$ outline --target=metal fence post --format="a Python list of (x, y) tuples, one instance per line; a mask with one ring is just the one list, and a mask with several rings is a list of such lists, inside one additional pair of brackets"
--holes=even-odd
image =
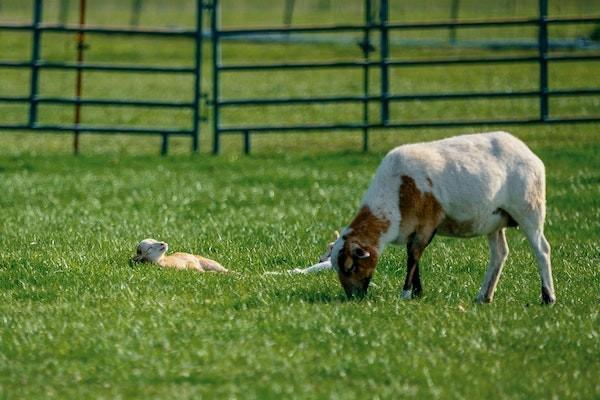
[(29, 99), (29, 128), (34, 128), (37, 122), (37, 115), (38, 99), (37, 99), (39, 83), (39, 62), (40, 58), (41, 26), (43, 8), (43, 4), (42, 0), (34, 0), (33, 15), (33, 33), (32, 38), (31, 67), (30, 92)]
[(201, 76), (202, 54), (203, 9), (203, 0), (196, 0), (196, 20), (195, 43), (195, 54), (194, 77), (194, 97), (193, 104), (194, 104), (193, 117), (192, 151), (197, 154), (199, 150), (200, 128), (200, 115), (201, 93)]
[(367, 153), (369, 146), (369, 127), (368, 129), (369, 121), (369, 74), (370, 70), (368, 62), (369, 62), (369, 55), (373, 48), (370, 41), (370, 31), (372, 23), (371, 14), (371, 0), (365, 0), (365, 26), (363, 42), (361, 46), (363, 53), (363, 58), (366, 63), (363, 69), (363, 94), (364, 98), (363, 103), (363, 151)]
[(212, 58), (213, 72), (212, 70), (213, 100), (213, 154), (217, 154), (220, 152), (219, 107), (219, 67), (220, 61), (219, 30), (218, 23), (219, 19), (218, 10), (219, 7), (218, 0), (212, 0), (211, 25)]
[(160, 155), (163, 156), (167, 155), (168, 154), (169, 142), (169, 134), (167, 133), (163, 133), (162, 135), (161, 148)]
[(381, 79), (381, 122), (384, 126), (388, 124), (389, 120), (389, 69), (388, 65), (389, 49), (389, 31), (387, 25), (388, 22), (389, 8), (388, 0), (380, 0), (380, 57)]
[(538, 38), (539, 56), (540, 78), (540, 120), (545, 122), (548, 118), (549, 109), (548, 92), (548, 62), (547, 60), (548, 44), (547, 13), (547, 0), (539, 0), (539, 33)]
[[(85, 36), (84, 32), (80, 31), (77, 34), (77, 61), (78, 67), (76, 70), (76, 75), (75, 94), (76, 100), (81, 100), (83, 85), (83, 71), (80, 65), (84, 62)], [(79, 154), (80, 132), (78, 128), (81, 122), (81, 103), (77, 102), (75, 105), (75, 112), (74, 123), (76, 128), (74, 132), (73, 148), (75, 156)], [(86, 12), (86, 0), (80, 0), (79, 5), (79, 27), (82, 28), (85, 26)]]
[(246, 130), (243, 132), (244, 142), (244, 154), (248, 155), (249, 153), (250, 155), (251, 147), (251, 140), (250, 131)]

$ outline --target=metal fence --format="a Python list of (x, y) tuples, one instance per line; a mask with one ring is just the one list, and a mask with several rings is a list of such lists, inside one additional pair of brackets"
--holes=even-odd
[[(364, 0), (364, 24), (265, 28), (255, 29), (221, 29), (220, 24), (220, 8), (218, 0), (213, 0), (211, 17), (212, 59), (213, 153), (219, 153), (222, 135), (241, 134), (244, 140), (244, 149), (247, 154), (250, 150), (251, 135), (257, 133), (284, 132), (363, 131), (363, 149), (368, 150), (369, 130), (387, 128), (414, 128), (553, 123), (600, 122), (600, 115), (575, 117), (552, 117), (549, 106), (550, 96), (600, 95), (600, 88), (550, 90), (549, 85), (548, 64), (552, 62), (600, 60), (600, 54), (549, 54), (549, 38), (548, 29), (549, 25), (600, 22), (600, 16), (558, 17), (549, 17), (547, 0), (539, 0), (539, 15), (535, 18), (521, 18), (415, 23), (395, 23), (389, 21), (389, 0)], [(535, 25), (538, 29), (538, 55), (469, 57), (417, 60), (390, 58), (390, 32), (403, 30), (468, 29), (495, 27), (515, 27)], [(432, 93), (409, 95), (390, 93), (390, 68), (423, 67), (438, 65), (506, 64), (536, 63), (539, 67), (539, 85), (537, 90), (492, 92), (488, 91), (449, 93)], [(254, 37), (277, 36), (301, 33), (315, 35), (334, 32), (362, 32), (362, 59), (351, 61), (290, 62), (243, 64), (224, 64), (221, 59), (221, 44), (224, 39), (250, 39)], [(233, 74), (250, 71), (301, 70), (330, 69), (362, 69), (363, 93), (351, 96), (336, 96), (277, 98), (223, 99), (220, 93), (221, 80), (229, 78)], [(497, 98), (526, 98), (539, 98), (539, 114), (529, 118), (507, 119), (447, 120), (390, 122), (390, 106), (391, 102)], [(362, 104), (362, 120), (338, 124), (264, 125), (221, 125), (220, 109), (236, 107), (312, 104), (339, 104), (344, 103)], [(376, 93), (370, 93), (369, 71), (378, 70), (380, 78), (380, 86)], [(369, 114), (369, 104), (378, 103), (380, 112), (375, 121)], [(374, 33), (380, 38), (378, 43), (373, 42)], [(369, 54), (374, 50), (378, 47), (374, 58)], [(373, 13), (379, 18), (372, 18)]]
[[(33, 0), (33, 14), (31, 23), (0, 23), (0, 30), (31, 32), (32, 38), (31, 59), (22, 61), (12, 61), (0, 60), (0, 71), (4, 68), (24, 68), (30, 70), (30, 88), (28, 96), (0, 96), (0, 103), (24, 103), (29, 105), (27, 122), (20, 124), (0, 124), (0, 130), (29, 130), (49, 132), (74, 132), (74, 152), (79, 152), (79, 134), (84, 133), (111, 134), (115, 133), (162, 135), (161, 154), (167, 154), (169, 135), (180, 135), (192, 137), (192, 152), (199, 152), (200, 120), (202, 39), (203, 1), (195, 0), (196, 7), (195, 30), (165, 28), (161, 29), (126, 28), (112, 28), (85, 25), (86, 0), (79, 0), (79, 25), (72, 25), (43, 23), (43, 0)], [(193, 61), (192, 66), (167, 66), (117, 65), (106, 63), (87, 63), (83, 62), (84, 34), (92, 34), (116, 36), (145, 36), (182, 38), (195, 41)], [(194, 76), (193, 97), (192, 102), (152, 100), (144, 99), (136, 100), (83, 98), (81, 91), (82, 71), (94, 71), (161, 74), (189, 74)], [(189, 129), (174, 129), (166, 127), (145, 127), (81, 125), (80, 120), (80, 108), (87, 105), (102, 106), (124, 106), (158, 108), (184, 108), (192, 110), (192, 120)], [(41, 58), (42, 38), (44, 32), (76, 33), (78, 41), (78, 61), (73, 63), (48, 62)], [(77, 77), (75, 97), (46, 97), (39, 95), (40, 71), (45, 69), (62, 70), (75, 70)], [(72, 125), (57, 124), (53, 125), (40, 124), (38, 120), (38, 104), (52, 104), (75, 107), (75, 119)]]
[[(548, 69), (549, 63), (600, 60), (600, 54), (554, 54), (549, 51), (549, 26), (563, 24), (600, 23), (600, 16), (549, 17), (547, 0), (538, 0), (539, 12), (537, 17), (475, 20), (458, 20), (454, 17), (449, 21), (418, 23), (389, 21), (389, 0), (364, 0), (362, 23), (340, 25), (290, 26), (270, 28), (236, 29), (222, 28), (220, 24), (221, 8), (218, 0), (195, 0), (195, 27), (191, 29), (163, 28), (150, 29), (133, 26), (126, 28), (91, 26), (85, 23), (85, 0), (79, 0), (80, 16), (78, 25), (44, 23), (42, 19), (44, 0), (33, 0), (32, 23), (0, 23), (0, 30), (31, 32), (32, 39), (31, 58), (23, 61), (0, 61), (0, 68), (21, 68), (30, 70), (30, 88), (28, 96), (0, 96), (0, 103), (28, 104), (29, 110), (25, 122), (16, 124), (0, 124), (0, 130), (25, 130), (74, 133), (74, 151), (78, 152), (78, 138), (81, 133), (113, 134), (117, 133), (162, 135), (162, 154), (167, 152), (169, 135), (181, 135), (192, 137), (192, 152), (199, 152), (203, 29), (203, 19), (210, 14), (210, 35), (212, 75), (211, 97), (213, 138), (212, 153), (220, 153), (222, 135), (243, 135), (245, 152), (250, 153), (252, 134), (267, 133), (345, 131), (362, 131), (364, 151), (368, 149), (370, 129), (444, 127), (550, 123), (600, 122), (600, 114), (575, 117), (552, 116), (548, 99), (557, 96), (599, 95), (600, 88), (564, 89), (550, 89)], [(390, 32), (411, 30), (443, 30), (478, 29), (491, 27), (538, 27), (537, 53), (532, 55), (498, 55), (479, 57), (455, 57), (431, 59), (396, 59), (390, 57)], [(416, 94), (393, 93), (390, 89), (391, 70), (396, 68), (453, 65), (537, 64), (540, 81), (535, 90), (441, 92)], [(252, 71), (294, 71), (298, 70), (356, 70), (362, 73), (362, 91), (354, 95), (336, 95), (296, 97), (275, 97), (232, 99), (222, 98), (220, 88), (223, 80), (232, 79), (232, 75)], [(361, 57), (351, 61), (316, 61), (241, 64), (223, 63), (221, 53), (222, 42), (229, 39), (246, 40), (271, 38), (275, 41), (298, 34), (313, 36), (340, 32), (361, 35)], [(150, 66), (84, 62), (85, 35), (174, 37), (195, 41), (192, 66)], [(96, 71), (159, 74), (188, 74), (194, 76), (193, 101), (136, 100), (85, 98), (80, 89), (84, 71)], [(526, 118), (504, 119), (401, 121), (397, 122), (390, 118), (390, 105), (398, 102), (448, 100), (497, 99), (530, 98), (539, 100), (539, 113)], [(362, 107), (360, 120), (329, 124), (319, 122), (289, 125), (252, 124), (223, 125), (221, 110), (252, 106), (256, 107), (315, 104), (354, 104)], [(192, 120), (189, 128), (179, 129), (164, 127), (104, 126), (80, 124), (80, 108), (86, 106), (118, 106), (160, 108), (184, 108), (192, 111)], [(45, 32), (75, 33), (78, 38), (78, 58), (76, 62), (48, 62), (41, 58), (42, 37)], [(40, 95), (40, 71), (45, 69), (77, 71), (77, 89), (74, 97), (53, 97)], [(38, 118), (38, 107), (41, 103), (75, 107), (75, 118), (72, 124), (42, 124)], [(372, 72), (380, 76), (375, 91), (369, 79)], [(374, 105), (377, 109), (376, 116), (370, 107)]]

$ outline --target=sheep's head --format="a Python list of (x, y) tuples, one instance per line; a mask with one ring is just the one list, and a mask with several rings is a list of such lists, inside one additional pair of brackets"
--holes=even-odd
[(335, 242), (333, 247), (331, 261), (333, 268), (337, 270), (340, 281), (346, 294), (349, 298), (355, 296), (361, 297), (366, 295), (369, 285), (371, 279), (376, 267), (378, 258), (378, 249), (372, 246), (368, 246), (360, 243), (351, 237), (344, 235)]
[(366, 294), (372, 276), (375, 270), (380, 252), (379, 244), (382, 234), (388, 230), (390, 223), (388, 219), (374, 214), (368, 206), (364, 205), (359, 211), (347, 229), (342, 232), (342, 236), (336, 240), (332, 250), (331, 264), (337, 270), (340, 281), (348, 297), (356, 295), (362, 296)]
[(149, 262), (157, 262), (165, 253), (168, 249), (168, 243), (162, 242), (152, 239), (144, 239), (139, 243), (137, 247), (136, 254), (132, 259), (133, 261), (140, 262), (148, 261)]
[(333, 242), (329, 243), (326, 252), (322, 254), (319, 258), (319, 262), (323, 262), (326, 261), (331, 258), (332, 254), (332, 250), (336, 240), (339, 238), (339, 233), (340, 232), (336, 231), (334, 233), (335, 237)]

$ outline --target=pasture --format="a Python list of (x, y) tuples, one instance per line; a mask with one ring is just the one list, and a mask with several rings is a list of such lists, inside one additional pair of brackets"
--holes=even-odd
[[(370, 153), (360, 153), (360, 133), (267, 135), (254, 139), (252, 156), (240, 156), (240, 138), (225, 139), (222, 157), (209, 156), (209, 125), (203, 123), (202, 154), (189, 156), (189, 139), (173, 139), (171, 155), (158, 158), (159, 138), (84, 135), (81, 156), (70, 155), (71, 135), (0, 132), (0, 398), (330, 398), (600, 398), (600, 268), (600, 141), (598, 124), (530, 126), (373, 132)], [(400, 144), (492, 129), (506, 129), (525, 141), (547, 165), (547, 237), (551, 244), (557, 303), (552, 307), (540, 306), (538, 273), (531, 250), (519, 230), (508, 230), (510, 254), (492, 305), (473, 304), (489, 257), (485, 238), (463, 240), (435, 237), (420, 264), (425, 296), (412, 302), (399, 299), (407, 261), (404, 249), (390, 247), (382, 257), (366, 299), (347, 301), (335, 274), (304, 276), (263, 276), (262, 272), (306, 266), (315, 262), (336, 230), (350, 222), (384, 152)], [(454, 67), (399, 72), (393, 81), (398, 91), (525, 87), (536, 84), (530, 67)], [(235, 95), (276, 93), (286, 95), (360, 89), (360, 80), (330, 72), (320, 74), (257, 76), (224, 85), (223, 91)], [(167, 241), (173, 251), (195, 252), (217, 260), (236, 273), (225, 276), (161, 270), (149, 265), (129, 265), (137, 242), (147, 236)], [(158, 98), (190, 93), (191, 79), (119, 78), (103, 73), (90, 73), (84, 91), (92, 96)], [(188, 62), (191, 46), (138, 39), (116, 42), (91, 37), (89, 60)], [(478, 100), (397, 106), (396, 118), (415, 118), (427, 113), (451, 117), (536, 112), (536, 100)], [(231, 60), (329, 57), (342, 59), (356, 48), (333, 44), (284, 44), (273, 46), (232, 42), (223, 54)], [(88, 122), (172, 125), (190, 120), (176, 111), (88, 108), (83, 115)], [(228, 117), (230, 122), (255, 120), (294, 122), (353, 115), (357, 108), (300, 106), (261, 114), (247, 110)], [(572, 62), (551, 69), (556, 87), (600, 86), (599, 62), (581, 64)], [(7, 59), (27, 58), (29, 49), (27, 34), (1, 33), (0, 54)], [(552, 106), (566, 114), (599, 113), (598, 96), (560, 99)], [(29, 83), (25, 71), (7, 70), (0, 77), (0, 90), (7, 95), (25, 94)], [(41, 88), (48, 95), (72, 91), (74, 73), (48, 71)], [(73, 49), (64, 43), (73, 36), (49, 34), (44, 53), (50, 59), (70, 59)], [(71, 122), (73, 109), (45, 106), (39, 111), (46, 121)], [(11, 123), (26, 118), (26, 106), (0, 104), (0, 120)], [(486, 52), (473, 49), (423, 49), (406, 47), (395, 51), (418, 56), (428, 52)], [(10, 0), (4, 9), (12, 18), (28, 18), (28, 11)], [(149, 25), (170, 14), (168, 10), (141, 18)], [(262, 16), (244, 7), (238, 19)], [(96, 14), (97, 22), (111, 21), (100, 7)]]

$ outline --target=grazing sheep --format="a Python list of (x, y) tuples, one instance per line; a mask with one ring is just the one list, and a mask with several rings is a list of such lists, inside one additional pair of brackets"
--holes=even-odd
[(477, 298), (478, 302), (491, 302), (508, 252), (505, 231), (506, 227), (520, 226), (534, 251), (542, 283), (542, 299), (544, 303), (554, 303), (555, 299), (550, 260), (550, 247), (544, 236), (545, 202), (545, 169), (541, 160), (520, 140), (505, 132), (494, 132), (481, 134), (465, 135), (437, 141), (405, 145), (395, 148), (383, 159), (354, 219), (333, 246), (331, 261), (348, 296), (365, 294), (379, 258), (387, 243), (406, 244), (408, 257), (403, 297), (419, 296), (422, 290), (419, 274), (419, 259), (435, 234), (463, 238), (487, 235), (491, 258)]
[(160, 242), (153, 239), (144, 239), (138, 245), (136, 255), (131, 259), (136, 262), (147, 262), (154, 263), (166, 268), (187, 269), (193, 269), (202, 272), (208, 271), (221, 272), (227, 272), (229, 271), (217, 262), (203, 257), (187, 253), (174, 253), (170, 255), (165, 254), (168, 249), (168, 244), (164, 242)]

